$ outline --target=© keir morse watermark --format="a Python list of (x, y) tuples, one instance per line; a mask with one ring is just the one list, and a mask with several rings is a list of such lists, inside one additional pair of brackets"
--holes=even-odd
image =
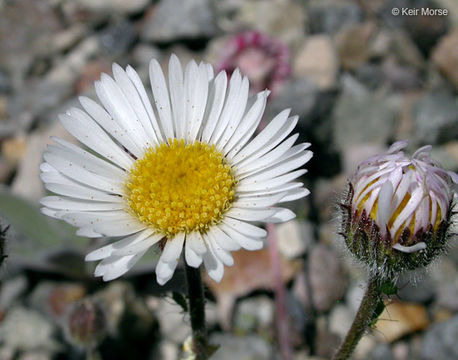
[(431, 8), (427, 7), (417, 8), (402, 7), (398, 8), (399, 7), (395, 7), (391, 9), (394, 16), (445, 16), (449, 15), (449, 10), (444, 8)]

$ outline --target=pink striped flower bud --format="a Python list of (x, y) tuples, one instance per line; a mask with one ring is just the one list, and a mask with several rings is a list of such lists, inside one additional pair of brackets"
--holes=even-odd
[(427, 265), (433, 258), (445, 249), (447, 239), (451, 236), (449, 231), (452, 214), (452, 204), (454, 195), (452, 182), (458, 183), (458, 175), (444, 170), (430, 157), (431, 146), (425, 146), (417, 150), (410, 159), (401, 150), (407, 146), (407, 141), (400, 141), (393, 144), (385, 154), (373, 156), (359, 165), (357, 171), (350, 180), (350, 189), (342, 206), (343, 212), (343, 233), (348, 247), (355, 256), (370, 266), (370, 270), (382, 276), (393, 277), (399, 272)]

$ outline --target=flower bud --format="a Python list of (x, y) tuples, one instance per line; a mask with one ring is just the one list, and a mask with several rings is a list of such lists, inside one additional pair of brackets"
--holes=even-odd
[(72, 344), (86, 348), (90, 348), (97, 345), (102, 339), (106, 335), (107, 327), (106, 315), (99, 303), (90, 298), (86, 298), (76, 303), (69, 314), (67, 326), (67, 332), (69, 340)]
[(444, 170), (430, 158), (431, 146), (425, 146), (417, 150), (410, 159), (401, 150), (407, 146), (407, 141), (400, 141), (393, 144), (385, 154), (373, 156), (359, 165), (357, 171), (351, 179), (345, 202), (341, 204), (343, 211), (342, 234), (350, 251), (359, 259), (368, 265), (370, 271), (382, 277), (393, 278), (400, 272), (425, 266), (445, 249), (451, 221), (453, 196), (452, 183), (458, 183), (458, 175)]

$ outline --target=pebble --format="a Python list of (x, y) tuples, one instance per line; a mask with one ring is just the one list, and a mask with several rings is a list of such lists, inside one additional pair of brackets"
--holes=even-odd
[(304, 26), (306, 22), (304, 9), (301, 4), (293, 0), (284, 0), (273, 2), (269, 0), (260, 0), (256, 1), (248, 1), (242, 2), (242, 5), (236, 16), (236, 23), (239, 29), (244, 28), (254, 29), (272, 36), (291, 46), (295, 45), (302, 41), (305, 31)]
[(395, 119), (395, 109), (393, 104), (388, 97), (381, 93), (373, 93), (361, 87), (363, 85), (354, 85), (352, 79), (350, 87), (345, 86), (343, 92), (338, 99), (332, 114), (332, 120), (334, 124), (334, 142), (338, 149), (343, 150), (356, 143), (365, 144), (369, 143), (376, 144), (385, 144), (392, 135), (394, 131)]
[(432, 59), (435, 65), (437, 66), (447, 79), (451, 81), (455, 86), (458, 90), (458, 46), (458, 29), (441, 38), (438, 44), (434, 49), (432, 55)]
[(234, 314), (234, 331), (238, 334), (246, 334), (252, 332), (257, 332), (257, 329), (269, 329), (273, 326), (274, 320), (274, 302), (269, 298), (265, 296), (259, 296), (242, 300), (236, 307)]
[(276, 228), (277, 241), (279, 250), (286, 258), (291, 259), (298, 257), (304, 254), (310, 246), (314, 238), (313, 231), (313, 225), (308, 221), (293, 220), (282, 224), (278, 224)]
[(83, 8), (91, 12), (98, 12), (102, 13), (109, 14), (125, 15), (139, 12), (148, 6), (151, 0), (131, 0), (127, 1), (123, 0), (100, 0), (96, 1), (88, 0), (76, 0), (75, 2)]
[(99, 33), (99, 40), (103, 50), (104, 50), (109, 54), (115, 56), (119, 56), (127, 52), (130, 48), (136, 39), (137, 35), (136, 29), (134, 25), (130, 22), (126, 20), (123, 20), (110, 25)]
[(1, 311), (3, 311), (17, 302), (19, 297), (24, 294), (27, 289), (28, 281), (26, 277), (22, 275), (19, 275), (7, 280), (2, 282), (2, 289), (0, 293), (0, 305)]
[[(344, 296), (347, 285), (346, 276), (344, 272), (338, 254), (331, 248), (322, 244), (318, 244), (311, 250), (308, 267), (310, 286), (312, 291), (313, 303), (314, 308), (319, 311), (329, 311), (336, 303), (340, 299)], [(310, 295), (307, 289), (306, 282), (306, 277), (301, 276), (296, 279), (293, 290), (298, 299), (302, 302), (304, 306), (308, 307)]]
[(424, 306), (413, 303), (393, 302), (386, 306), (384, 310), (380, 315), (375, 325), (376, 335), (381, 341), (390, 343), (408, 334), (425, 329), (430, 323), (426, 309)]
[(317, 1), (316, 0), (311, 2), (308, 8), (310, 27), (312, 33), (319, 33), (334, 34), (344, 27), (360, 22), (363, 14), (360, 8), (354, 3), (347, 1), (332, 0), (322, 1), (323, 0)]
[(216, 30), (214, 19), (209, 0), (188, 0), (184, 2), (180, 0), (162, 0), (156, 6), (151, 16), (145, 19), (141, 31), (141, 38), (146, 41), (168, 42), (177, 39), (193, 39), (205, 37), (210, 37), (215, 35)]
[(423, 273), (418, 272), (411, 274), (401, 275), (398, 282), (398, 292), (397, 294), (400, 300), (408, 302), (427, 303), (431, 301), (435, 297), (436, 287), (434, 282), (428, 274), (424, 274), (424, 270)]
[(458, 122), (458, 101), (453, 94), (445, 89), (438, 90), (429, 92), (414, 105), (413, 112), (414, 122), (415, 126), (414, 135), (417, 140), (420, 144), (434, 144), (454, 140), (458, 137), (458, 127), (456, 126)]
[(255, 335), (247, 335), (243, 337), (238, 337), (228, 333), (216, 333), (210, 336), (210, 344), (220, 344), (219, 348), (213, 355), (211, 360), (231, 360), (235, 359), (240, 360), (251, 360), (270, 359), (273, 353), (272, 346), (263, 339)]
[(28, 351), (32, 350), (45, 349), (49, 351), (57, 351), (57, 344), (53, 338), (54, 328), (48, 320), (38, 312), (17, 306), (7, 312), (6, 316), (0, 324), (0, 338), (5, 345), (20, 351)]
[(458, 348), (456, 344), (458, 337), (458, 315), (456, 315), (452, 318), (445, 322), (433, 325), (425, 334), (422, 346), (421, 357), (422, 360), (449, 360), (458, 358)]
[(368, 61), (369, 57), (369, 41), (375, 30), (375, 23), (367, 22), (363, 24), (354, 25), (347, 27), (339, 32), (336, 36), (336, 46), (340, 61), (341, 66), (346, 70), (354, 70)]
[(328, 90), (333, 88), (336, 86), (336, 82), (339, 64), (335, 48), (331, 38), (327, 35), (316, 35), (308, 37), (299, 50), (294, 60), (293, 67), (293, 75), (297, 77), (305, 77), (311, 79), (316, 86), (321, 90)]
[(377, 344), (371, 352), (370, 357), (368, 357), (372, 360), (395, 360), (394, 357), (393, 353), (390, 347), (386, 344)]

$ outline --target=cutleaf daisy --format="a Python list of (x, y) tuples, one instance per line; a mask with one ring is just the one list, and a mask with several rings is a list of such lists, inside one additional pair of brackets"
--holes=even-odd
[(156, 269), (157, 281), (162, 285), (172, 277), (182, 252), (187, 265), (197, 268), (203, 263), (210, 277), (217, 281), (223, 277), (224, 267), (234, 265), (231, 252), (242, 248), (256, 250), (262, 248), (266, 230), (251, 222), (283, 222), (294, 218), (294, 212), (274, 205), (302, 198), (310, 193), (297, 179), (307, 171), (301, 168), (312, 156), (308, 143), (295, 144), (299, 134), (290, 135), (299, 120), (288, 109), (281, 112), (257, 135), (253, 137), (263, 115), (269, 91), (265, 90), (249, 98), (249, 81), (236, 69), (228, 82), (226, 72), (221, 72), (215, 77), (211, 65), (192, 61), (183, 70), (177, 56), (171, 55), (167, 79), (156, 59), (151, 61), (149, 69), (153, 102), (149, 97), (136, 71), (130, 65), (125, 69), (113, 64), (113, 78), (103, 73), (94, 86), (101, 105), (86, 97), (80, 97), (82, 109), (72, 108), (59, 117), (63, 127), (91, 151), (56, 138), (44, 154), (41, 177), (47, 189), (57, 195), (44, 197), (41, 201), (43, 213), (77, 226), (79, 235), (90, 237), (121, 237), (116, 241), (86, 255), (86, 261), (100, 261), (94, 272), (108, 282), (126, 273), (150, 247), (158, 243), (161, 253)]

